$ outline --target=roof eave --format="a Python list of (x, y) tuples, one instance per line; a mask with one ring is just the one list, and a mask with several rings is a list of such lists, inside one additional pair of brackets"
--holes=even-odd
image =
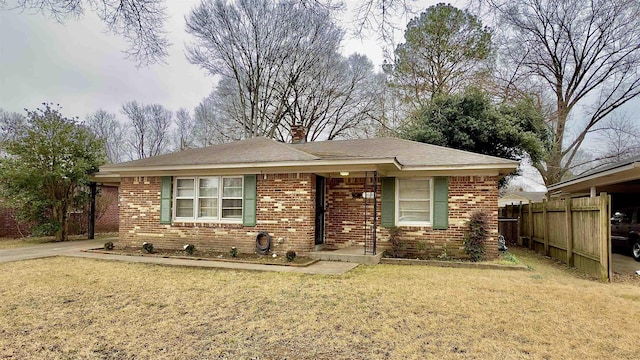
[(559, 183), (553, 184), (548, 187), (548, 191), (556, 193), (563, 192), (563, 189), (579, 188), (580, 184), (585, 184), (586, 187), (607, 185), (620, 180), (620, 178), (612, 179), (609, 181), (605, 181), (597, 182), (609, 176), (618, 176), (630, 171), (636, 170), (640, 168), (640, 162), (634, 162), (625, 165), (586, 176), (568, 180)]
[(387, 164), (392, 165), (401, 170), (402, 165), (394, 158), (347, 159), (327, 160), (294, 161), (278, 162), (262, 162), (240, 163), (216, 164), (178, 165), (147, 166), (131, 167), (106, 166), (100, 169), (101, 172), (118, 173), (133, 173), (157, 171), (205, 170), (230, 169), (274, 168), (291, 167), (304, 167), (329, 166), (336, 165), (340, 166), (359, 165), (368, 165)]

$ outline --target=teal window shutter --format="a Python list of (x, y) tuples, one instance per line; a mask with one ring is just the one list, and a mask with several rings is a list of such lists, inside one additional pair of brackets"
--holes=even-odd
[(434, 204), (433, 225), (433, 229), (448, 229), (448, 177), (434, 177)]
[(381, 178), (381, 186), (382, 190), (381, 199), (381, 225), (384, 227), (391, 227), (395, 226), (395, 177), (387, 177), (385, 178)]
[(165, 176), (161, 178), (161, 186), (160, 209), (160, 224), (171, 224), (171, 213), (172, 191), (172, 176)]
[(243, 207), (243, 226), (256, 226), (257, 198), (257, 175), (244, 175), (244, 184)]

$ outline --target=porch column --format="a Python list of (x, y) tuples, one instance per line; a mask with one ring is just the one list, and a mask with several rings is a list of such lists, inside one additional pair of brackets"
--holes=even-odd
[(596, 188), (597, 187), (593, 186), (591, 187), (590, 188), (590, 196), (591, 198), (595, 198), (597, 194), (596, 193)]
[(95, 224), (96, 200), (97, 186), (96, 182), (90, 182), (90, 203), (88, 225), (88, 239), (95, 239)]

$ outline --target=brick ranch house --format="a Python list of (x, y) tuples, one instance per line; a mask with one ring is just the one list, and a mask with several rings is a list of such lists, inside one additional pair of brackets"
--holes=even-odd
[(181, 249), (187, 242), (199, 248), (228, 252), (233, 245), (241, 252), (252, 253), (256, 248), (256, 239), (261, 232), (269, 233), (272, 240), (271, 250), (280, 253), (289, 250), (304, 254), (323, 248), (341, 248), (365, 244), (365, 252), (382, 251), (388, 244), (389, 228), (398, 227), (399, 237), (406, 242), (409, 255), (425, 251), (431, 256), (440, 255), (445, 245), (449, 255), (465, 257), (462, 244), (466, 222), (475, 210), (484, 210), (489, 216), (489, 239), (486, 256), (497, 257), (497, 236), (498, 180), (515, 169), (519, 163), (514, 161), (395, 138), (344, 140), (286, 144), (265, 138), (255, 138), (246, 140), (189, 150), (118, 164), (103, 166), (95, 176), (97, 182), (120, 184), (119, 245), (139, 247), (146, 241), (158, 248)]

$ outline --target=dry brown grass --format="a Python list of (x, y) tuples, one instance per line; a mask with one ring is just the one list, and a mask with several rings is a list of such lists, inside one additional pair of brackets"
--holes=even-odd
[[(55, 237), (51, 236), (47, 236), (43, 237), (35, 237), (13, 238), (4, 238), (0, 237), (0, 249), (14, 248), (21, 247), (36, 245), (55, 242)], [(116, 233), (106, 233), (104, 234), (96, 234), (95, 238), (98, 239), (116, 237), (119, 235)], [(70, 235), (68, 241), (87, 240), (87, 235), (85, 234), (83, 235)]]
[(182, 268), (70, 258), (54, 258), (0, 264), (0, 358), (69, 358), (142, 359), (175, 358), (207, 359), (218, 358), (241, 359), (420, 359), (424, 358), (505, 359), (637, 359), (637, 337), (640, 332), (640, 287), (633, 284), (606, 284), (582, 278), (526, 251), (514, 251), (521, 261), (533, 268), (532, 272), (382, 265), (371, 267), (361, 266), (341, 277), (225, 270)]

